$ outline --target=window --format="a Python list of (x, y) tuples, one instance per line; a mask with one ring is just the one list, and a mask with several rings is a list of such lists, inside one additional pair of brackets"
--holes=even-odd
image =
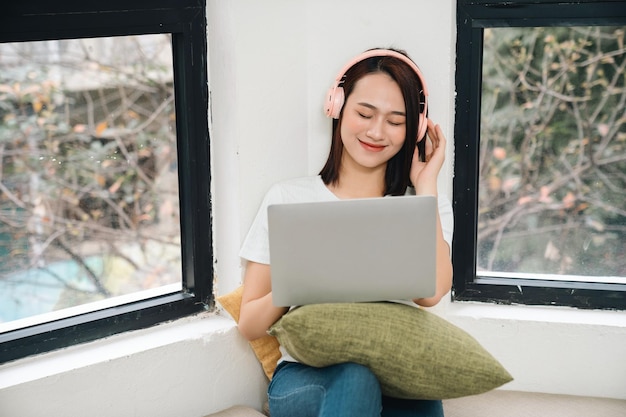
[(0, 363), (193, 314), (212, 307), (212, 246), (211, 231), (205, 0), (191, 0), (116, 1), (94, 6), (68, 0), (59, 4), (38, 0), (27, 0), (4, 9), (0, 29)]
[(453, 246), (454, 282), (453, 299), (507, 303), (573, 306), (581, 308), (626, 309), (626, 271), (623, 257), (626, 250), (626, 127), (624, 112), (626, 101), (626, 50), (624, 46), (626, 27), (626, 10), (616, 1), (557, 2), (553, 1), (523, 1), (505, 2), (459, 1), (457, 12), (457, 85), (454, 188), (455, 234)]

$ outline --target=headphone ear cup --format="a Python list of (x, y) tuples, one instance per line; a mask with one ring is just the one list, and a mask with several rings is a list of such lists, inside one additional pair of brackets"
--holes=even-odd
[(417, 135), (417, 140), (418, 142), (424, 139), (426, 134), (428, 122), (428, 119), (423, 114), (419, 117), (418, 121), (419, 125)]
[(334, 119), (338, 119), (344, 102), (344, 91), (342, 87), (335, 85), (329, 89), (328, 94), (327, 93), (328, 98), (325, 104), (324, 109), (326, 115)]

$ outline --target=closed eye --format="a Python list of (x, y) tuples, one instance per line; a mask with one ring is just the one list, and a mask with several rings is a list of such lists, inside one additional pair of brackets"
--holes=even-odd
[[(362, 108), (360, 109), (354, 109), (360, 117), (364, 119), (370, 119), (374, 116), (369, 113), (369, 109), (376, 112), (378, 108), (368, 103), (364, 102), (360, 102), (356, 104)], [(391, 116), (394, 118), (391, 120), (387, 120), (388, 124), (395, 127), (405, 125), (405, 113), (401, 111), (392, 111), (386, 116)], [(363, 109), (367, 109), (367, 112), (362, 111)]]

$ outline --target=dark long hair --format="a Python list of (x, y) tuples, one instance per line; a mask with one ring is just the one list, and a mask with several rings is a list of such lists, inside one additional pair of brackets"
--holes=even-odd
[[(358, 80), (369, 74), (382, 72), (389, 75), (399, 86), (404, 99), (406, 114), (406, 127), (405, 140), (400, 151), (388, 161), (385, 176), (385, 195), (404, 195), (410, 183), (409, 175), (413, 153), (416, 145), (418, 128), (418, 117), (420, 106), (420, 97), (419, 93), (423, 88), (417, 75), (411, 67), (400, 59), (390, 56), (374, 56), (358, 62), (346, 71), (342, 86), (344, 91), (344, 107)], [(338, 183), (343, 149), (343, 145), (340, 131), (343, 117), (343, 107), (337, 120), (333, 120), (333, 130), (331, 147), (328, 158), (320, 173), (322, 179), (326, 185)], [(417, 143), (420, 154), (420, 158), (424, 158), (424, 149), (425, 141), (423, 140)], [(405, 55), (404, 51), (394, 50)]]

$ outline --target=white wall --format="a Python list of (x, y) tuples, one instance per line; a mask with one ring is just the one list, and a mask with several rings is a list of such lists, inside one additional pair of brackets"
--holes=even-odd
[[(223, 294), (241, 283), (241, 267), (237, 252), (263, 194), (272, 183), (283, 178), (316, 173), (323, 162), (329, 142), (330, 121), (324, 118), (321, 108), (324, 93), (345, 61), (366, 48), (377, 46), (394, 46), (406, 49), (422, 69), (430, 87), (430, 118), (441, 124), (451, 143), (454, 119), (455, 2), (451, 0), (316, 0), (208, 0), (212, 153), (214, 173), (213, 192), (217, 289)], [(228, 319), (203, 315), (0, 366), (0, 415), (37, 417), (106, 416), (200, 416), (238, 402), (260, 407), (265, 383), (262, 371), (248, 347)], [(444, 302), (434, 310), (471, 333), (508, 368), (516, 379), (503, 389), (609, 397), (626, 399), (626, 363), (623, 352), (626, 341), (626, 313)], [(440, 179), (441, 192), (451, 194), (453, 149), (450, 142), (447, 164)]]
[[(331, 122), (322, 112), (324, 96), (338, 72), (350, 58), (369, 48), (394, 46), (405, 49), (416, 61), (427, 79), (431, 96), (429, 109), (431, 118), (442, 126), (448, 137), (452, 138), (454, 94), (454, 1), (376, 1), (344, 0), (296, 1), (212, 0), (208, 9), (212, 111), (212, 126), (216, 243), (218, 287), (221, 291), (231, 289), (241, 274), (237, 250), (268, 186), (281, 179), (318, 173), (329, 151)], [(450, 194), (452, 150), (450, 146), (448, 161), (441, 180), (442, 192)]]

